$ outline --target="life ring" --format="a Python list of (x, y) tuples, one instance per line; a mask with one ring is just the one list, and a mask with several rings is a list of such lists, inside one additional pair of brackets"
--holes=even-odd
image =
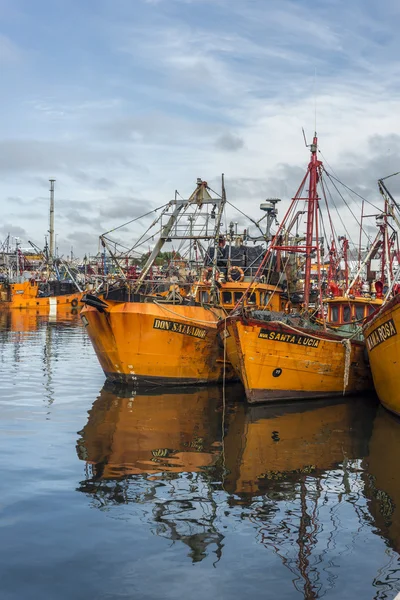
[[(237, 266), (233, 266), (229, 268), (228, 273), (228, 281), (235, 282), (242, 282), (244, 279), (244, 273), (243, 269)], [(236, 278), (232, 275), (232, 274), (233, 273), (238, 273), (240, 277)]]
[(78, 301), (75, 297), (71, 302), (71, 306), (76, 307), (78, 306)]
[(288, 300), (285, 305), (284, 310), (285, 313), (288, 314), (290, 313), (292, 306), (292, 302), (289, 300)]
[[(213, 269), (212, 267), (208, 267), (208, 268), (203, 269), (202, 275), (202, 279), (203, 283), (208, 284), (210, 284), (210, 280), (212, 276)], [(217, 269), (215, 272), (215, 280), (218, 281), (220, 276), (220, 273)]]

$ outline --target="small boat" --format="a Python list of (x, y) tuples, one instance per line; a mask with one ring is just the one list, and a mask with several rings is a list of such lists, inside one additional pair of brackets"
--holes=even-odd
[[(47, 241), (43, 252), (33, 242), (29, 242), (36, 252), (36, 262), (40, 263), (37, 270), (33, 270), (21, 249), (18, 241), (14, 251), (3, 253), (2, 270), (0, 274), (0, 309), (48, 309), (50, 314), (56, 314), (58, 307), (68, 307), (77, 308), (84, 294), (78, 283), (74, 279), (67, 263), (55, 257), (54, 212), (54, 180), (50, 180), (50, 243), (47, 247)], [(65, 279), (61, 278), (60, 270), (64, 270)]]
[(77, 308), (82, 299), (84, 292), (78, 291), (75, 285), (71, 282), (48, 281), (42, 282), (32, 278), (22, 282), (14, 282), (4, 281), (0, 283), (0, 309), (36, 309), (48, 308), (49, 312), (57, 311), (58, 307), (70, 306), (72, 308)]
[[(268, 402), (282, 400), (299, 400), (328, 397), (372, 390), (372, 383), (360, 323), (354, 322), (351, 316), (362, 302), (363, 319), (368, 306), (374, 306), (375, 300), (371, 298), (360, 301), (352, 294), (329, 300), (328, 318), (345, 305), (349, 311), (348, 322), (330, 322), (325, 313), (322, 280), (322, 254), (319, 229), (321, 214), (317, 186), (322, 180), (323, 166), (317, 155), (318, 141), (315, 133), (311, 148), (311, 157), (306, 174), (264, 258), (266, 262), (272, 252), (279, 253), (286, 252), (292, 255), (301, 255), (305, 257), (303, 306), (301, 311), (279, 312), (240, 307), (217, 325), (225, 343), (226, 353), (244, 385), (249, 403)], [(286, 233), (299, 211), (299, 201), (306, 203), (307, 225), (304, 242), (285, 243)], [(311, 301), (312, 266), (316, 267), (317, 279), (315, 301)], [(303, 192), (308, 184), (308, 192), (305, 198)], [(313, 256), (317, 261), (312, 265)]]

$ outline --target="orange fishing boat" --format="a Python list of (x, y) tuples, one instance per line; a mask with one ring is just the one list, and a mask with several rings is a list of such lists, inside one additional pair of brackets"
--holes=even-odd
[[(392, 250), (394, 243), (393, 236), (397, 237), (400, 224), (394, 211), (400, 209), (384, 182), (385, 178), (378, 181), (379, 189), (384, 199), (384, 211), (377, 221), (379, 226), (381, 241), (380, 246), (382, 250), (380, 259), (381, 275), (380, 286), (383, 290), (385, 281), (387, 288), (382, 307), (368, 318), (364, 326), (364, 332), (369, 360), (376, 392), (382, 404), (389, 410), (400, 416), (400, 377), (399, 373), (400, 355), (400, 287), (399, 283), (400, 269), (393, 275), (393, 263), (396, 258), (399, 265), (399, 253)], [(390, 237), (388, 222), (389, 217), (394, 218), (397, 229)], [(395, 229), (390, 226), (390, 230)]]
[[(106, 377), (113, 381), (161, 385), (170, 384), (181, 385), (216, 382), (237, 378), (230, 364), (224, 359), (223, 346), (218, 338), (217, 325), (236, 304), (248, 286), (247, 272), (256, 267), (249, 266), (242, 268), (232, 260), (232, 246), (227, 247), (225, 267), (219, 266), (219, 248), (226, 243), (221, 237), (221, 220), (225, 204), (224, 185), (220, 197), (212, 197), (207, 182), (198, 180), (197, 187), (188, 200), (176, 199), (170, 202), (165, 213), (168, 220), (138, 279), (132, 282), (127, 280), (115, 289), (104, 290), (101, 297), (87, 294), (81, 316)], [(202, 240), (213, 241), (212, 253), (205, 248), (203, 254), (209, 257), (201, 276), (193, 281), (157, 282), (146, 280), (164, 243), (175, 239), (191, 242), (189, 253), (193, 242), (198, 246)], [(246, 306), (264, 306), (274, 311), (281, 307), (280, 287), (261, 282), (255, 291), (246, 295)], [(186, 223), (182, 232), (178, 216), (180, 211), (190, 225), (189, 232)], [(256, 258), (259, 264), (265, 251), (261, 248)], [(200, 216), (202, 223), (197, 224)]]
[(391, 411), (400, 416), (400, 379), (399, 372), (400, 350), (400, 295), (396, 294), (392, 299), (386, 302), (380, 310), (367, 321), (364, 327), (364, 333), (375, 389), (382, 404)]
[[(46, 238), (45, 250), (41, 251), (35, 244), (29, 242), (37, 254), (28, 254), (29, 260), (20, 247), (20, 243), (17, 241), (14, 253), (10, 251), (8, 237), (7, 241), (7, 252), (3, 254), (2, 271), (0, 275), (0, 309), (47, 309), (50, 314), (55, 314), (60, 307), (68, 307), (77, 308), (84, 294), (79, 285), (74, 279), (68, 266), (65, 261), (55, 257), (54, 212), (54, 187), (55, 179), (50, 179), (50, 226), (49, 230), (50, 238), (48, 247)], [(64, 269), (63, 275), (67, 280), (60, 275), (60, 268)], [(38, 264), (34, 266), (33, 261)]]
[(45, 308), (52, 312), (57, 312), (57, 309), (62, 306), (69, 306), (75, 309), (82, 300), (84, 292), (78, 292), (73, 284), (54, 281), (44, 283), (37, 281), (33, 276), (30, 280), (14, 283), (4, 282), (0, 283), (0, 309), (28, 309)]
[[(266, 262), (272, 252), (300, 253), (305, 256), (303, 310), (287, 314), (283, 312), (269, 313), (264, 310), (252, 310), (243, 306), (219, 323), (219, 330), (225, 341), (226, 353), (244, 385), (248, 401), (252, 403), (285, 400), (317, 398), (360, 392), (372, 389), (372, 382), (365, 354), (365, 346), (360, 325), (350, 320), (349, 326), (337, 327), (338, 323), (330, 325), (323, 308), (322, 270), (321, 247), (319, 230), (321, 214), (317, 186), (323, 175), (322, 162), (317, 159), (317, 137), (315, 133), (311, 148), (311, 157), (306, 174), (264, 258)], [(285, 231), (298, 213), (299, 200), (305, 202), (307, 219), (304, 243), (284, 244)], [(311, 302), (311, 269), (313, 255), (316, 259), (318, 279), (316, 301)], [(343, 300), (350, 308), (355, 299), (350, 295)], [(301, 196), (308, 183), (308, 193), (306, 197)], [(344, 302), (337, 299), (332, 301), (338, 305)]]

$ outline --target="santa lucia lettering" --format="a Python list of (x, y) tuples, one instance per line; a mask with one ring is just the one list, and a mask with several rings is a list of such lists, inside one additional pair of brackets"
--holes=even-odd
[(292, 344), (317, 348), (319, 345), (319, 340), (315, 338), (307, 336), (303, 336), (295, 334), (289, 334), (277, 332), (262, 328), (258, 336), (260, 338), (267, 339), (273, 341), (284, 342)]
[(397, 331), (393, 319), (390, 319), (375, 329), (370, 333), (366, 339), (367, 344), (370, 351), (385, 341), (389, 338), (397, 334)]
[(153, 324), (153, 328), (160, 330), (168, 331), (202, 339), (205, 339), (207, 331), (205, 329), (194, 326), (172, 321), (167, 320), (155, 319)]

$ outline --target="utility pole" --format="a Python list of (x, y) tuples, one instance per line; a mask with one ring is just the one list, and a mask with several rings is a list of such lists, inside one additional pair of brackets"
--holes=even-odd
[(50, 210), (49, 233), (50, 234), (49, 241), (49, 256), (50, 262), (54, 260), (55, 253), (54, 242), (54, 189), (55, 179), (50, 179)]

